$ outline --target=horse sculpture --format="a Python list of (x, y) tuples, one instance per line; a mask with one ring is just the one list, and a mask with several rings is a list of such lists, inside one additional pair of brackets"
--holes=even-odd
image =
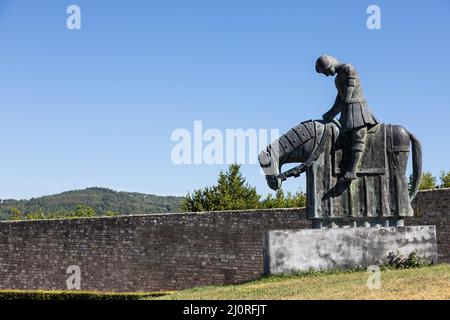
[[(296, 177), (305, 171), (307, 179), (307, 211), (309, 219), (315, 219), (322, 226), (323, 220), (343, 225), (350, 224), (356, 225), (357, 221), (362, 221), (366, 224), (381, 224), (388, 225), (394, 222), (401, 226), (402, 218), (413, 215), (411, 203), (418, 191), (422, 168), (422, 155), (420, 142), (402, 126), (379, 123), (368, 130), (363, 154), (357, 169), (357, 179), (352, 181), (342, 180), (349, 144), (341, 133), (338, 121), (328, 122), (310, 120), (301, 123), (270, 144), (258, 157), (270, 189), (277, 190), (281, 187), (283, 181), (290, 177)], [(412, 184), (409, 189), (406, 176), (407, 162), (412, 147), (413, 171)], [(282, 173), (282, 166), (291, 163), (301, 163), (297, 167)]]

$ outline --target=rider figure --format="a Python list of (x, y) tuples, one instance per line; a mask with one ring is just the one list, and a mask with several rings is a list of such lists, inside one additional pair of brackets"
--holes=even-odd
[(364, 148), (367, 129), (375, 125), (379, 122), (372, 114), (368, 106), (361, 87), (359, 76), (354, 68), (349, 64), (340, 63), (336, 58), (326, 55), (319, 57), (316, 63), (316, 71), (327, 76), (333, 76), (337, 74), (335, 81), (338, 93), (334, 104), (330, 110), (323, 115), (323, 121), (330, 122), (338, 113), (342, 113), (339, 121), (341, 125), (341, 129), (351, 141), (351, 156), (347, 170), (343, 177), (344, 180), (353, 180), (357, 178), (356, 173), (356, 169), (361, 157)]

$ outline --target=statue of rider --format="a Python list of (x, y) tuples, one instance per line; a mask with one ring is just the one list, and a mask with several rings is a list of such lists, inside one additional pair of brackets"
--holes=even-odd
[(341, 115), (339, 121), (341, 125), (341, 130), (351, 142), (350, 151), (351, 149), (350, 159), (348, 163), (348, 167), (342, 179), (347, 181), (357, 179), (356, 170), (364, 150), (365, 141), (367, 129), (375, 125), (379, 122), (373, 115), (368, 106), (361, 87), (359, 76), (353, 66), (349, 64), (340, 63), (335, 57), (324, 55), (317, 59), (316, 66), (316, 71), (327, 76), (332, 76), (336, 75), (335, 83), (338, 93), (334, 104), (330, 110), (323, 115), (323, 121), (330, 122), (339, 112)]

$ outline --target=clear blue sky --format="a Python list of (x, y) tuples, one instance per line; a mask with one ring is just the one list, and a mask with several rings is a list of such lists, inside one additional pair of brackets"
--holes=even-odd
[[(301, 121), (319, 117), (332, 105), (336, 93), (332, 79), (315, 74), (314, 61), (321, 54), (328, 53), (354, 65), (359, 71), (367, 98), (375, 115), (383, 121), (403, 125), (421, 139), (424, 152), (424, 167), (437, 175), (441, 169), (449, 170), (450, 108), (450, 0), (416, 1), (364, 1), (172, 0), (124, 1), (50, 0), (44, 1), (0, 0), (0, 101), (1, 115), (0, 198), (26, 198), (93, 186), (165, 195), (184, 195), (187, 191), (215, 183), (218, 172), (227, 165), (174, 165), (169, 155), (174, 144), (169, 138), (175, 128), (192, 129), (194, 120), (202, 120), (205, 128), (277, 128), (284, 132)], [(262, 193), (270, 192), (256, 165), (245, 165), (242, 170), (249, 182)], [(66, 7), (71, 4), (80, 5), (82, 12), (82, 30), (66, 29)], [(366, 27), (367, 7), (371, 4), (380, 5), (382, 30), (370, 30)], [(305, 181), (293, 180), (285, 184), (287, 190), (296, 190)]]

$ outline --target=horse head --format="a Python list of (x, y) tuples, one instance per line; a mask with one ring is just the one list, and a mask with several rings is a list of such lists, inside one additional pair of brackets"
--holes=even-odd
[(281, 188), (282, 182), (279, 177), (280, 171), (280, 166), (278, 157), (279, 155), (278, 153), (273, 151), (271, 145), (269, 145), (266, 150), (261, 151), (258, 158), (261, 167), (265, 175), (268, 186), (273, 190), (277, 190)]
[(281, 187), (283, 178), (280, 177), (281, 168), (284, 164), (291, 163), (303, 163), (309, 160), (321, 141), (325, 130), (325, 124), (321, 121), (315, 121), (312, 120), (303, 122), (290, 130), (279, 138), (274, 141), (264, 150), (259, 155), (259, 163), (265, 175), (268, 186), (273, 190), (277, 190)]

